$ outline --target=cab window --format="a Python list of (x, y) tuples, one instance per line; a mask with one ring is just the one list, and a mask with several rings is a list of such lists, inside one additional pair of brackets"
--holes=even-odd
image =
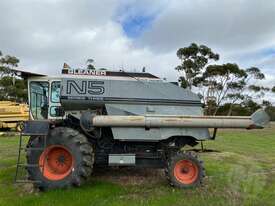
[(51, 88), (51, 102), (54, 103), (59, 103), (60, 101), (60, 90), (61, 86), (60, 81), (54, 81), (53, 83), (52, 81)]
[(47, 119), (48, 117), (48, 111), (49, 103), (48, 105), (49, 89), (49, 82), (35, 81), (30, 83), (30, 107), (32, 115), (34, 119)]

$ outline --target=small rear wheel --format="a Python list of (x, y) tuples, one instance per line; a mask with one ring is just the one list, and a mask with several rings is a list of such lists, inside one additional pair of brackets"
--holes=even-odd
[(204, 167), (203, 166), (203, 162), (197, 159), (196, 155), (190, 152), (178, 152), (174, 154), (173, 153), (169, 159), (168, 157), (167, 167), (165, 172), (168, 180), (169, 180), (170, 184), (176, 187), (181, 188), (191, 188), (196, 187), (202, 184), (202, 181), (205, 175)]

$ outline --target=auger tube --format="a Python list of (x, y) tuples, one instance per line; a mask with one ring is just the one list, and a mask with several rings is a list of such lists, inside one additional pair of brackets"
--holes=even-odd
[(92, 116), (90, 120), (91, 125), (95, 127), (143, 127), (147, 128), (168, 127), (193, 128), (236, 128), (255, 129), (259, 129), (263, 128), (269, 121), (269, 117), (264, 110), (260, 109), (250, 116), (193, 116), (163, 115), (137, 116), (133, 115), (131, 116), (101, 115)]

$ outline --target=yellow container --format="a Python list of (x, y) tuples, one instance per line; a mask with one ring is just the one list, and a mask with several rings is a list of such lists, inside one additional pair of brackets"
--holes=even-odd
[(14, 102), (8, 101), (0, 101), (0, 129), (10, 129), (15, 128), (18, 130), (20, 130), (20, 124), (25, 121), (29, 119), (29, 109), (27, 104), (22, 104)]

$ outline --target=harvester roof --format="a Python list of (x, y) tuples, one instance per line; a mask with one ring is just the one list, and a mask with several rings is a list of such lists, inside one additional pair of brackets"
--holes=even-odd
[[(82, 79), (80, 78), (87, 79), (104, 79), (123, 80), (135, 80), (133, 79), (140, 80), (160, 80), (160, 78), (150, 73), (140, 72), (132, 72), (118, 71), (98, 70), (78, 69), (63, 69), (60, 75), (51, 76), (51, 77), (60, 78), (60, 79), (65, 78), (77, 78)], [(48, 77), (48, 75), (44, 74), (31, 72), (17, 69), (12, 69), (12, 71), (23, 78), (44, 77)]]

